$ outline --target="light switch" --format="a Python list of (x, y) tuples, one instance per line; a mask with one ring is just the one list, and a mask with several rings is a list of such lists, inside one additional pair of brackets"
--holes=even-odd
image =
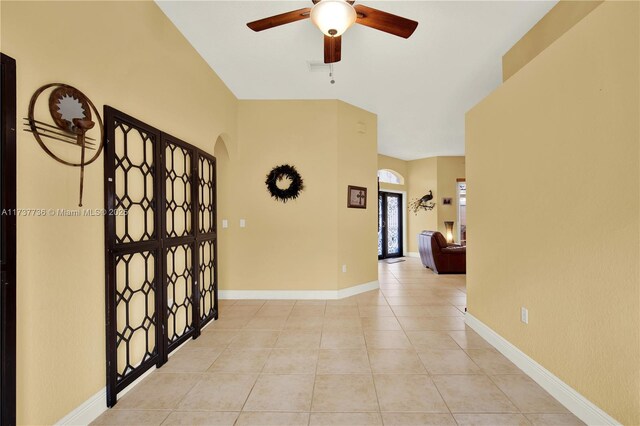
[(245, 219), (240, 219), (240, 228), (244, 228), (246, 227), (246, 223)]
[(228, 220), (224, 219), (222, 221), (222, 228), (228, 228)]

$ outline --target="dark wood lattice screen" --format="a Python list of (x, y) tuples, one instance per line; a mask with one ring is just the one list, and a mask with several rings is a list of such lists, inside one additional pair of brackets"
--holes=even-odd
[(110, 107), (105, 107), (106, 142), (105, 147), (105, 203), (107, 207), (106, 225), (106, 293), (107, 359), (107, 403), (111, 408), (117, 401), (117, 394), (155, 364), (158, 368), (167, 361), (168, 354), (188, 339), (198, 337), (203, 326), (217, 316), (217, 272), (215, 159), (204, 152)]
[(199, 275), (198, 280), (199, 304), (198, 309), (200, 320), (204, 323), (209, 322), (215, 315), (217, 319), (217, 256), (215, 204), (216, 196), (215, 175), (215, 159), (207, 156), (198, 156), (198, 184), (197, 188), (198, 200), (198, 231), (197, 235), (198, 243), (198, 267)]

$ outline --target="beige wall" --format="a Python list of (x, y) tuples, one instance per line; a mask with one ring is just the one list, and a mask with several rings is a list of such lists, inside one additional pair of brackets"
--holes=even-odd
[[(640, 424), (640, 396), (639, 170), (639, 4), (635, 2), (605, 2), (580, 21), (466, 115), (466, 136), (469, 245), (467, 265), (468, 308), (469, 312), (623, 424)], [(529, 308), (529, 325), (519, 322), (520, 306)]]
[(436, 230), (438, 221), (437, 213), (439, 208), (438, 197), (438, 192), (437, 157), (433, 157), (424, 159), (409, 161), (407, 171), (408, 188), (407, 205), (427, 194), (431, 190), (434, 197), (432, 201), (436, 203), (434, 209), (428, 211), (422, 210), (415, 213), (409, 209), (407, 216), (408, 229), (407, 236), (408, 241), (407, 246), (409, 252), (418, 252), (418, 235), (424, 230)]
[[(230, 157), (228, 178), (220, 176), (219, 184), (226, 193), (233, 194), (230, 210), (221, 205), (220, 221), (224, 218), (229, 220), (229, 229), (221, 229), (221, 238), (232, 243), (226, 281), (221, 281), (221, 290), (334, 290), (377, 280), (375, 228), (377, 217), (376, 204), (369, 201), (367, 210), (346, 209), (347, 184), (367, 187), (369, 197), (376, 195), (377, 148), (376, 115), (338, 101), (241, 101), (239, 105), (238, 126), (238, 154)], [(271, 199), (264, 182), (272, 167), (282, 164), (294, 165), (303, 177), (305, 188), (298, 199), (284, 203)], [(356, 125), (361, 122), (366, 124), (367, 133), (358, 133)], [(248, 226), (241, 229), (238, 224), (242, 217)], [(347, 264), (347, 273), (341, 273), (341, 264)]]
[(503, 80), (504, 82), (523, 67), (536, 56), (545, 49), (593, 10), (603, 2), (599, 0), (588, 0), (584, 1), (574, 0), (560, 0), (557, 5), (524, 35), (502, 58)]
[[(238, 126), (239, 144), (237, 157), (230, 160), (232, 175), (229, 182), (219, 181), (220, 186), (230, 186), (236, 211), (229, 218), (230, 228), (220, 232), (228, 234), (227, 238), (234, 241), (229, 281), (221, 284), (221, 289), (250, 289), (254, 290), (275, 289), (336, 289), (337, 210), (335, 206), (336, 201), (337, 145), (337, 107), (335, 101), (241, 101), (239, 105)], [(298, 199), (283, 203), (271, 198), (264, 182), (272, 168), (284, 164), (294, 165), (303, 178), (305, 187)], [(247, 228), (239, 228), (240, 218), (246, 219)]]
[[(454, 221), (454, 238), (457, 243), (457, 235), (458, 213), (457, 179), (465, 178), (465, 157), (457, 156), (450, 156), (446, 157), (437, 157), (437, 172), (438, 216), (438, 225), (437, 229), (446, 236), (444, 221)], [(444, 205), (441, 200), (445, 198), (452, 198), (452, 205)]]
[[(237, 252), (235, 240), (231, 238), (227, 229), (222, 229), (222, 220), (227, 219), (229, 226), (237, 227), (239, 222), (231, 223), (231, 218), (237, 219), (235, 212), (235, 207), (232, 202), (233, 196), (232, 188), (230, 184), (223, 184), (223, 182), (233, 182), (230, 161), (237, 156), (237, 152), (231, 155), (230, 143), (220, 136), (215, 142), (214, 155), (216, 159), (217, 193), (217, 199), (218, 245), (219, 249), (218, 254), (218, 274), (219, 290), (226, 289), (232, 277), (231, 273), (232, 265), (231, 266), (232, 253)], [(221, 250), (222, 246), (226, 249)]]
[(399, 191), (407, 191), (408, 188), (407, 183), (407, 179), (408, 161), (402, 160), (396, 158), (378, 154), (378, 170), (384, 169), (391, 170), (398, 173), (402, 176), (404, 180), (404, 184), (398, 184), (380, 183), (380, 189), (385, 189)]
[[(378, 153), (378, 123), (376, 115), (342, 102), (337, 102), (338, 112), (338, 151), (337, 196), (338, 226), (338, 263), (335, 268), (338, 273), (338, 288), (344, 288), (378, 280)], [(347, 188), (350, 185), (367, 187), (367, 209), (347, 208)], [(342, 265), (347, 265), (347, 272), (342, 272)]]
[[(336, 269), (338, 276), (338, 288), (344, 288), (377, 280), (378, 271), (377, 260), (377, 169), (377, 116), (343, 102), (336, 102), (338, 115), (337, 156), (338, 160), (337, 181), (338, 242), (337, 247), (338, 262)], [(347, 208), (347, 193), (348, 185), (367, 187), (367, 209)], [(348, 271), (342, 272), (342, 265), (346, 265)]]
[[(407, 170), (408, 203), (425, 195), (431, 190), (433, 191), (433, 200), (436, 204), (433, 210), (427, 211), (422, 210), (415, 214), (410, 209), (407, 213), (408, 221), (408, 252), (418, 252), (418, 235), (424, 230), (437, 230), (445, 234), (444, 221), (454, 221), (456, 227), (458, 222), (457, 199), (457, 179), (465, 177), (465, 157), (459, 156), (449, 156), (447, 157), (434, 157), (417, 160), (407, 161)], [(452, 205), (446, 206), (442, 204), (442, 197), (449, 197), (453, 199)]]
[[(30, 96), (41, 85), (57, 81), (72, 84), (87, 94), (102, 113), (102, 105), (111, 105), (211, 152), (216, 138), (223, 132), (235, 137), (236, 99), (152, 2), (12, 2), (2, 1), (2, 52), (17, 59), (18, 118), (25, 116)], [(18, 222), (18, 259), (17, 390), (18, 420), (19, 424), (52, 424), (105, 386), (104, 288), (104, 219), (100, 217), (19, 217)], [(18, 208), (77, 208), (78, 170), (55, 162), (40, 149), (30, 134), (18, 131)], [(94, 209), (103, 208), (103, 162), (101, 158), (87, 168), (85, 175), (84, 207)]]
[[(375, 246), (375, 212), (370, 201), (367, 211), (345, 212), (345, 182), (366, 186), (375, 195), (376, 151), (376, 116), (334, 101), (286, 103), (239, 102), (153, 2), (2, 2), (1, 26), (2, 52), (18, 60), (18, 116), (24, 116), (31, 94), (42, 84), (58, 81), (72, 84), (87, 94), (101, 111), (103, 105), (110, 105), (219, 156), (220, 289), (334, 289), (376, 279)], [(20, 217), (18, 221), (18, 423), (51, 425), (105, 386), (104, 309), (104, 223), (102, 217)], [(78, 169), (61, 165), (48, 157), (28, 133), (18, 132), (18, 208), (77, 208)], [(300, 199), (283, 205), (270, 199), (263, 182), (271, 167), (288, 161), (299, 168), (307, 186)], [(101, 158), (86, 169), (84, 208), (103, 208), (103, 163)], [(371, 252), (371, 257), (337, 254), (341, 240), (357, 253)], [(367, 135), (354, 135), (349, 129), (354, 120), (367, 123)], [(339, 158), (351, 153), (355, 146), (363, 155), (364, 160)], [(350, 273), (338, 277), (339, 264), (348, 263)], [(247, 228), (239, 230), (238, 219), (247, 219)], [(229, 219), (229, 229), (221, 230), (221, 219)], [(346, 113), (346, 119), (338, 121), (338, 113)], [(338, 149), (338, 140), (349, 145)], [(73, 46), (81, 46), (84, 53), (80, 54)]]

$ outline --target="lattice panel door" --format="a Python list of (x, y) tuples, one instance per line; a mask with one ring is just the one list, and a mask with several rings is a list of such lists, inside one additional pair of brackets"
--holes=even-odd
[(165, 148), (165, 182), (166, 186), (165, 190), (166, 210), (166, 238), (175, 238), (193, 235), (192, 228), (192, 192), (191, 188), (192, 172), (192, 160), (193, 154), (192, 150), (182, 147), (176, 141), (164, 136)]
[(108, 211), (117, 213), (106, 217), (107, 319), (107, 406), (116, 405), (118, 393), (154, 365), (160, 368), (167, 360), (168, 354), (188, 339), (198, 337), (203, 326), (217, 317), (217, 264), (215, 158), (188, 144), (162, 132), (110, 107), (105, 107), (106, 148), (105, 163), (105, 202)]
[(216, 176), (216, 168), (215, 158), (201, 152), (198, 155), (198, 205), (198, 231), (197, 235), (198, 245), (198, 254), (199, 282), (198, 288), (199, 296), (199, 307), (200, 319), (203, 325), (215, 317), (217, 318), (217, 271), (216, 214), (215, 210), (216, 190), (215, 180)]
[(193, 267), (192, 261), (193, 253), (191, 244), (183, 244), (170, 247), (166, 249), (167, 286), (167, 329), (168, 343), (170, 347), (178, 344), (194, 330), (193, 312)]
[(151, 251), (143, 251), (141, 252), (116, 255), (116, 321), (117, 379), (118, 383), (129, 376), (137, 366), (141, 365), (157, 356), (156, 341), (157, 318), (156, 311), (156, 289), (155, 258)]
[(162, 138), (164, 148), (164, 211), (165, 229), (164, 233), (165, 285), (167, 297), (166, 328), (167, 338), (167, 353), (176, 348), (195, 333), (198, 323), (195, 309), (196, 299), (194, 270), (196, 245), (193, 223), (196, 221), (194, 205), (195, 149), (187, 144), (163, 133)]
[(160, 134), (157, 130), (113, 109), (105, 108), (107, 139), (105, 161), (105, 203), (109, 213), (105, 219), (107, 253), (106, 257), (107, 279), (106, 321), (107, 325), (107, 400), (109, 407), (115, 404), (118, 391), (122, 390), (152, 366), (160, 363), (164, 356), (162, 341), (162, 310), (163, 302), (161, 256), (160, 208), (158, 204), (159, 178), (158, 174)]

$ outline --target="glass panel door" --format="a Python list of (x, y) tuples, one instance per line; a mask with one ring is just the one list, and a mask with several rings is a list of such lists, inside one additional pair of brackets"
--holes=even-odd
[(467, 241), (466, 232), (466, 181), (457, 181), (458, 199), (458, 240), (462, 245), (466, 245), (466, 239)]
[(403, 254), (402, 248), (403, 244), (402, 237), (402, 195), (397, 193), (392, 193), (380, 191), (378, 203), (379, 214), (378, 227), (378, 255), (379, 259), (394, 257), (401, 257)]
[(383, 217), (383, 205), (384, 207), (383, 201), (384, 197), (382, 193), (379, 193), (378, 202), (378, 255), (379, 259), (383, 257), (384, 236)]

